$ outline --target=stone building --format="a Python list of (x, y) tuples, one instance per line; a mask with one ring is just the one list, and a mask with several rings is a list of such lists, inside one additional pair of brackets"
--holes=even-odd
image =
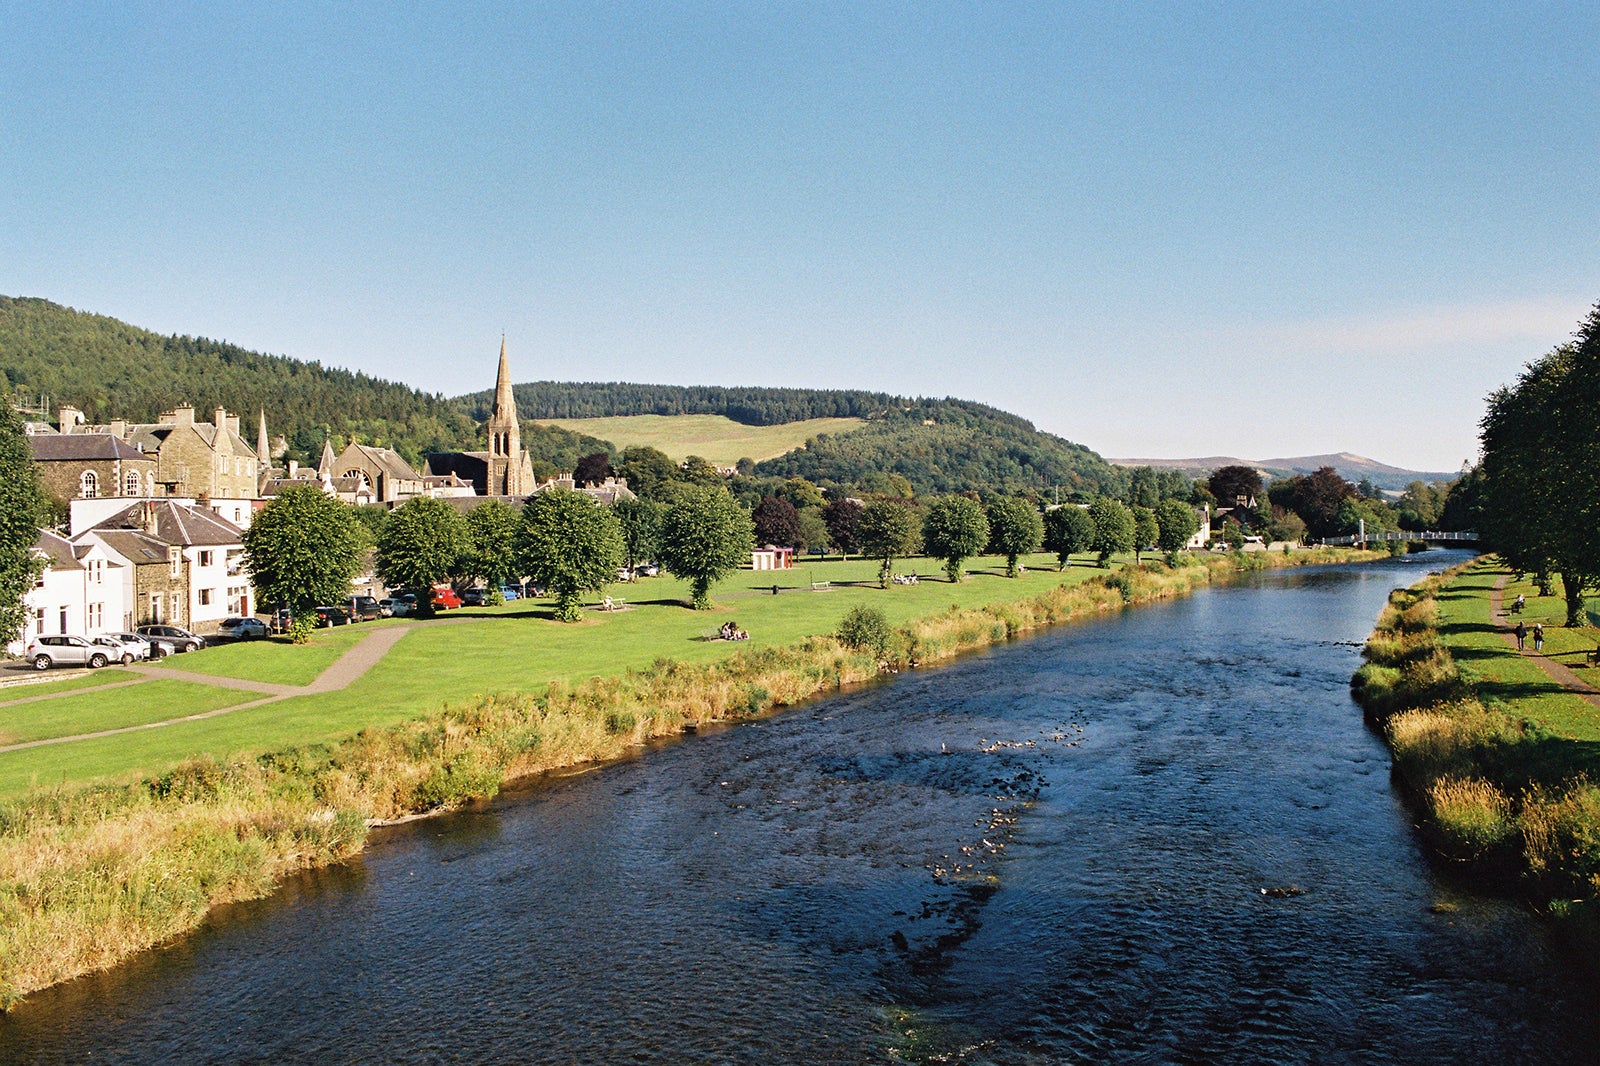
[(52, 499), (64, 504), (74, 499), (94, 499), (108, 497), (149, 497), (157, 492), (157, 459), (145, 454), (120, 437), (107, 433), (52, 433), (28, 435), (27, 440), (42, 488)]
[(331, 462), (331, 476), (336, 479), (358, 475), (365, 479), (375, 503), (394, 504), (425, 493), (424, 476), (418, 473), (396, 452), (390, 449), (352, 443)]
[(215, 409), (213, 422), (196, 421), (193, 405), (183, 404), (160, 415), (156, 423), (142, 424), (117, 419), (103, 425), (83, 425), (83, 413), (72, 407), (61, 407), (59, 421), (61, 435), (70, 436), (108, 434), (122, 439), (155, 461), (154, 491), (147, 495), (196, 498), (257, 499), (261, 470), (259, 456), (241, 436), (239, 418), (220, 407)]
[(489, 449), (485, 451), (432, 453), (427, 458), (424, 473), (427, 477), (455, 476), (473, 485), (479, 496), (525, 496), (534, 491), (535, 483), (531, 460), (520, 444), (520, 428), (515, 405), (505, 339), (503, 337), (498, 368), (495, 399), (486, 427)]
[(133, 575), (128, 602), (137, 624), (164, 623), (199, 629), (210, 628), (227, 616), (254, 614), (250, 581), (243, 562), (242, 531), (207, 508), (185, 505), (169, 500), (145, 500), (131, 506), (73, 537), (74, 544), (100, 544), (130, 568)]

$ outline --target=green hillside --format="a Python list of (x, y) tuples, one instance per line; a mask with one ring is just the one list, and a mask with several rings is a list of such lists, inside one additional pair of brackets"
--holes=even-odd
[[(207, 338), (160, 335), (105, 316), (78, 311), (42, 299), (0, 296), (0, 371), (14, 399), (31, 406), (43, 400), (50, 412), (67, 403), (84, 410), (90, 421), (149, 421), (182, 401), (192, 403), (203, 420), (219, 405), (242, 416), (250, 443), (257, 411), (265, 408), (270, 434), (286, 436), (292, 458), (314, 460), (329, 432), (338, 446), (354, 435), (363, 442), (394, 448), (415, 463), (428, 451), (484, 447), (480, 428), (460, 402), (366, 374), (280, 356), (266, 355)], [(606, 443), (554, 428), (529, 427), (523, 441), (543, 473), (571, 469), (578, 456), (606, 448)]]

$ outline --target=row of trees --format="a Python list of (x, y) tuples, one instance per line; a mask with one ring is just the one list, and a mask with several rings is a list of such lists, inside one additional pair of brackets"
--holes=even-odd
[(1493, 393), (1481, 425), (1481, 531), (1509, 564), (1538, 575), (1541, 588), (1548, 590), (1554, 572), (1562, 577), (1568, 625), (1582, 625), (1585, 619), (1584, 589), (1600, 579), (1600, 307), (1596, 305), (1571, 341), (1529, 365), (1515, 383)]
[(600, 592), (629, 558), (652, 557), (690, 583), (695, 608), (708, 607), (710, 586), (746, 561), (753, 542), (752, 522), (742, 507), (722, 488), (701, 488), (685, 492), (670, 506), (641, 503), (605, 508), (583, 492), (552, 488), (532, 498), (519, 510), (501, 501), (486, 501), (464, 515), (446, 502), (428, 497), (413, 498), (387, 515), (372, 509), (360, 514), (312, 486), (286, 490), (258, 514), (244, 536), (245, 555), (260, 603), (284, 603), (297, 612), (318, 604), (341, 602), (371, 550), (376, 574), (386, 585), (424, 590), (441, 583), (484, 580), (492, 590), (511, 580), (525, 579), (551, 591), (560, 620), (577, 620), (583, 594)]

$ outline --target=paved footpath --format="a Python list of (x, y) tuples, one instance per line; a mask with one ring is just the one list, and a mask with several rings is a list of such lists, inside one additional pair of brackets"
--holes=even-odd
[[(187, 716), (126, 727), (0, 746), (0, 753), (79, 740), (111, 736), (215, 717), (299, 696), (327, 693), (342, 690), (366, 674), (415, 626), (433, 624), (437, 622), (417, 622), (385, 627), (369, 633), (306, 686), (286, 685), (213, 675), (165, 667), (135, 666), (127, 668), (148, 678), (179, 680), (260, 694), (262, 698)], [(80, 695), (140, 684), (142, 679), (1, 702), (0, 707)]]
[[(1535, 662), (1562, 690), (1581, 697), (1600, 708), (1600, 690), (1576, 674), (1573, 670), (1543, 654), (1525, 648), (1521, 654)], [(1510, 578), (1510, 574), (1504, 574), (1499, 577), (1491, 590), (1490, 601), (1490, 616), (1504, 642), (1515, 650), (1514, 626), (1503, 609), (1503, 591)]]

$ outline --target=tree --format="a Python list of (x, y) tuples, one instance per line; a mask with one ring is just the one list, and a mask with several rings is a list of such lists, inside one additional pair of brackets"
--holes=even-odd
[(535, 495), (523, 508), (517, 534), (517, 556), (522, 570), (537, 584), (548, 588), (556, 599), (555, 618), (568, 623), (581, 619), (580, 601), (582, 592), (598, 592), (615, 579), (624, 554), (623, 532), (616, 517), (584, 492), (555, 487)]
[(1158, 529), (1156, 540), (1157, 546), (1167, 554), (1169, 561), (1175, 560), (1176, 556), (1199, 530), (1199, 519), (1192, 507), (1178, 499), (1165, 499), (1156, 508), (1154, 514)]
[(491, 499), (473, 508), (465, 517), (466, 546), (460, 569), (462, 573), (482, 578), (492, 590), (497, 590), (512, 578), (521, 576), (517, 562), (516, 538), (520, 517), (517, 509), (500, 500)]
[(7, 403), (0, 414), (0, 644), (20, 637), (26, 616), (25, 597), (43, 571), (43, 561), (32, 551), (39, 538), (45, 503), (19, 414)]
[[(408, 500), (393, 511), (376, 544), (376, 572), (387, 586), (425, 590), (456, 575), (467, 546), (466, 526), (460, 514), (448, 504), (433, 497), (419, 496)], [(418, 595), (418, 605), (424, 604), (428, 597)]]
[(1160, 500), (1158, 475), (1154, 468), (1146, 466), (1132, 468), (1129, 478), (1128, 501), (1132, 506), (1152, 508)]
[(991, 503), (986, 510), (989, 533), (988, 550), (1007, 559), (1007, 577), (1018, 577), (1018, 556), (1038, 550), (1043, 540), (1043, 520), (1036, 506), (1030, 501), (1015, 497), (1000, 497)]
[(653, 561), (656, 555), (661, 521), (666, 507), (650, 499), (619, 499), (612, 509), (621, 526), (624, 548), (624, 563), (630, 570), (644, 562)]
[(934, 557), (944, 560), (946, 576), (952, 583), (961, 581), (964, 561), (983, 551), (989, 540), (989, 523), (981, 506), (967, 497), (953, 496), (939, 500), (930, 507), (923, 525), (924, 548)]
[(1088, 550), (1093, 542), (1094, 532), (1093, 520), (1086, 509), (1073, 504), (1068, 504), (1048, 510), (1044, 517), (1044, 530), (1043, 548), (1058, 555), (1058, 570), (1070, 566), (1070, 558), (1072, 554)]
[(868, 504), (863, 510), (859, 524), (860, 543), (863, 554), (883, 560), (879, 573), (880, 587), (888, 588), (894, 559), (916, 553), (921, 547), (921, 517), (912, 506), (899, 500), (881, 499)]
[(1207, 480), (1207, 486), (1215, 501), (1226, 507), (1235, 507), (1240, 498), (1260, 497), (1262, 489), (1262, 480), (1259, 472), (1252, 467), (1241, 465), (1226, 465), (1215, 469)]
[(685, 489), (662, 518), (658, 556), (669, 571), (691, 583), (693, 608), (701, 610), (710, 608), (709, 587), (747, 561), (753, 544), (753, 524), (749, 515), (723, 487), (696, 487)]
[(259, 604), (285, 603), (295, 615), (315, 606), (341, 603), (350, 593), (352, 580), (360, 570), (367, 543), (364, 530), (351, 508), (312, 484), (286, 488), (256, 514), (242, 537), (245, 560)]
[(623, 450), (613, 464), (618, 476), (626, 478), (630, 489), (639, 496), (650, 499), (660, 499), (662, 489), (679, 479), (680, 471), (678, 466), (669, 456), (655, 448), (647, 446), (633, 446)]
[(828, 503), (820, 513), (826, 525), (832, 545), (847, 555), (861, 550), (862, 543), (861, 530), (862, 516), (865, 510), (862, 504), (850, 498), (841, 498)]
[(788, 500), (774, 496), (765, 496), (756, 506), (752, 514), (756, 544), (796, 549), (800, 547), (802, 542), (797, 511)]
[(689, 455), (681, 466), (679, 475), (680, 479), (697, 485), (710, 487), (721, 486), (724, 480), (723, 476), (709, 460), (697, 455)]
[(1099, 497), (1090, 504), (1089, 514), (1095, 529), (1094, 539), (1090, 546), (1098, 555), (1098, 565), (1103, 568), (1108, 566), (1111, 558), (1115, 553), (1132, 551), (1134, 541), (1134, 518), (1130, 509), (1120, 502), (1109, 497)]
[(581, 457), (573, 469), (572, 476), (576, 485), (581, 486), (592, 483), (603, 483), (607, 477), (615, 475), (610, 460), (610, 456), (605, 452), (596, 452)]
[(828, 546), (831, 536), (819, 508), (808, 507), (797, 510), (801, 543), (799, 547), (809, 550), (822, 550)]
[(1142, 507), (1133, 507), (1134, 529), (1134, 541), (1135, 563), (1140, 562), (1142, 551), (1155, 545), (1159, 535), (1159, 526), (1153, 509)]

